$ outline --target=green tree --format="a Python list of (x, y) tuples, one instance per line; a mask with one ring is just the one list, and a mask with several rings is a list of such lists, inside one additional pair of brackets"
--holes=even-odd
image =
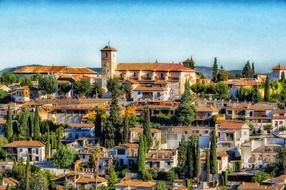
[(124, 143), (128, 143), (129, 141), (129, 117), (127, 111), (126, 111), (124, 120), (123, 124), (124, 122), (124, 128), (123, 137), (123, 141)]
[(59, 168), (69, 168), (74, 162), (74, 158), (75, 160), (76, 155), (75, 151), (71, 148), (66, 146), (61, 146), (61, 148), (55, 152), (54, 157), (53, 155), (54, 160), (54, 164)]
[(49, 188), (49, 182), (45, 175), (44, 176), (43, 172), (39, 172), (32, 174), (31, 178), (30, 189), (31, 190), (48, 190)]
[(228, 75), (227, 71), (225, 71), (223, 67), (222, 65), (218, 73), (216, 78), (217, 78), (216, 82), (225, 81), (229, 80), (228, 79)]
[(51, 137), (49, 129), (48, 130), (47, 135), (46, 150), (46, 158), (49, 159), (50, 159), (51, 153)]
[(39, 139), (41, 134), (40, 131), (40, 121), (39, 110), (38, 105), (35, 109), (34, 124), (34, 139), (38, 140)]
[(217, 151), (216, 153), (217, 149), (217, 143), (216, 130), (215, 128), (212, 132), (211, 140), (210, 151), (210, 173), (214, 175), (215, 174), (217, 174)]
[(130, 82), (126, 82), (122, 84), (122, 91), (124, 92), (126, 100), (130, 100), (131, 99), (131, 95), (130, 95), (132, 91), (132, 87)]
[(106, 148), (110, 148), (114, 146), (115, 144), (115, 129), (113, 125), (110, 120), (107, 120), (105, 125), (103, 129), (104, 133), (103, 132), (104, 137), (104, 141), (103, 142), (105, 143), (103, 143)]
[(24, 77), (20, 78), (20, 85), (23, 86), (28, 86), (28, 87), (32, 86), (32, 82), (30, 78), (28, 77)]
[(258, 102), (262, 100), (260, 99), (262, 99), (260, 95), (258, 86), (255, 86), (252, 91), (251, 96), (252, 94), (252, 99), (251, 97), (252, 101), (253, 102), (257, 103)]
[(99, 137), (100, 138), (102, 134), (102, 111), (100, 109), (96, 109), (96, 113), (95, 124), (94, 133), (95, 137)]
[(43, 91), (48, 94), (51, 94), (57, 91), (57, 81), (53, 76), (49, 75), (47, 76), (40, 76), (39, 79), (39, 89)]
[(255, 73), (255, 69), (254, 62), (252, 64), (252, 77), (254, 77)]
[(62, 83), (64, 84), (59, 85), (58, 89), (58, 93), (61, 95), (66, 95), (72, 88), (71, 84), (67, 83)]
[(256, 174), (253, 178), (253, 181), (259, 183), (261, 183), (266, 180), (270, 177), (269, 174), (268, 174), (264, 172), (261, 171), (257, 173)]
[(5, 132), (5, 136), (8, 140), (10, 143), (13, 139), (13, 125), (12, 114), (10, 105), (8, 105), (7, 117), (6, 128)]
[(156, 190), (167, 190), (167, 187), (165, 183), (160, 181), (160, 182), (157, 183), (155, 189)]
[(112, 93), (112, 96), (110, 108), (110, 114), (108, 119), (111, 123), (111, 124), (115, 129), (115, 144), (117, 144), (120, 142), (122, 142), (122, 131), (123, 133), (122, 126), (122, 120), (120, 112), (120, 108), (118, 102), (119, 97), (121, 93), (120, 89), (120, 85), (118, 79), (116, 78), (109, 80), (107, 86), (108, 90)]
[(15, 74), (11, 72), (5, 72), (3, 73), (2, 74), (0, 80), (1, 83), (6, 85), (10, 85), (9, 84), (17, 82), (17, 78)]
[(199, 182), (200, 179), (201, 173), (201, 159), (200, 154), (201, 156), (200, 152), (199, 139), (198, 135), (197, 137), (196, 135), (194, 148), (195, 162), (195, 176)]
[(145, 140), (146, 146), (146, 150), (148, 150), (152, 147), (153, 141), (153, 139), (151, 133), (151, 128), (150, 115), (150, 111), (149, 107), (146, 107), (144, 113), (143, 129), (143, 133)]
[(195, 163), (194, 146), (193, 135), (188, 143), (187, 156), (186, 165), (187, 173), (186, 173), (188, 178), (190, 178), (194, 177), (194, 172), (195, 168), (194, 167)]
[(92, 91), (91, 90), (91, 86), (89, 81), (85, 80), (79, 80), (81, 81), (77, 81), (75, 84), (75, 88), (74, 86), (76, 94), (78, 94), (80, 96), (84, 96), (88, 94), (88, 92)]
[(267, 74), (266, 81), (264, 87), (264, 100), (266, 101), (270, 101), (270, 83), (268, 75)]
[(19, 128), (20, 133), (18, 138), (21, 140), (29, 139), (30, 138), (29, 133), (28, 124), (29, 112), (27, 111), (25, 111), (21, 113), (20, 118), (20, 130)]
[[(253, 77), (254, 74), (251, 66), (249, 61), (247, 61), (243, 68), (242, 73), (243, 77), (245, 78), (249, 78)], [(253, 64), (253, 68), (254, 70), (254, 66)]]
[(30, 156), (27, 156), (26, 166), (25, 175), (25, 190), (29, 190), (30, 188), (30, 176), (31, 178), (30, 174), (31, 172), (30, 165)]
[(280, 148), (277, 155), (276, 156), (276, 164), (275, 164), (278, 170), (278, 174), (276, 175), (286, 175), (286, 148)]
[(115, 170), (113, 165), (111, 165), (108, 170), (109, 178), (109, 187), (110, 189), (114, 189), (115, 184), (118, 182), (118, 176)]
[(93, 93), (91, 95), (92, 97), (101, 98), (104, 92), (104, 90), (99, 83), (96, 82), (92, 87), (91, 93)]
[(228, 171), (222, 171), (222, 176), (221, 174), (222, 180), (222, 185), (225, 186), (227, 185), (228, 181)]
[(185, 167), (187, 156), (187, 141), (185, 140), (185, 136), (183, 136), (179, 144), (178, 151), (178, 166), (182, 167), (183, 168)]
[(218, 69), (217, 57), (214, 58), (213, 69), (212, 67), (213, 72), (212, 73), (213, 77), (213, 81), (216, 82), (217, 81)]
[(178, 107), (176, 115), (178, 123), (181, 125), (191, 125), (194, 120), (195, 116), (195, 109), (193, 105), (192, 104), (192, 97), (191, 95), (189, 81), (186, 81), (185, 84), (185, 90), (181, 98), (180, 103)]
[(145, 169), (145, 161), (146, 153), (145, 151), (146, 147), (145, 149), (144, 135), (140, 135), (139, 143), (138, 154), (137, 165), (138, 163), (138, 170), (142, 175), (142, 173)]
[(207, 174), (207, 180), (209, 180), (210, 168), (210, 150), (209, 149), (205, 149), (205, 158), (206, 156), (205, 160), (206, 160), (205, 170)]

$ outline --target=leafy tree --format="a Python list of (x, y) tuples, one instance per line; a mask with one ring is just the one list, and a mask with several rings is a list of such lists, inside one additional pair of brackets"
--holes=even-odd
[(34, 139), (38, 139), (37, 140), (39, 139), (41, 134), (40, 133), (40, 121), (39, 110), (38, 105), (35, 109), (34, 124)]
[(166, 184), (165, 183), (160, 181), (160, 182), (157, 183), (155, 189), (156, 190), (167, 190)]
[(122, 91), (124, 92), (126, 100), (130, 100), (131, 96), (130, 98), (130, 95), (132, 91), (132, 87), (130, 83), (128, 82), (126, 82), (122, 84)]
[(267, 74), (266, 81), (264, 87), (264, 100), (266, 101), (270, 101), (270, 83), (268, 75)]
[(30, 189), (31, 190), (48, 190), (49, 188), (49, 182), (45, 175), (44, 176), (43, 172), (39, 172), (32, 174), (31, 178)]
[(181, 98), (180, 103), (177, 110), (176, 116), (179, 123), (179, 124), (184, 125), (191, 125), (194, 120), (195, 116), (195, 109), (193, 105), (192, 104), (192, 97), (191, 95), (189, 81), (186, 81), (185, 84), (185, 90)]
[(219, 99), (228, 99), (229, 97), (229, 89), (228, 85), (222, 82), (219, 82), (215, 84), (215, 89), (216, 97)]
[(75, 160), (76, 155), (75, 151), (71, 148), (66, 146), (61, 146), (61, 148), (55, 152), (54, 157), (53, 155), (54, 160), (54, 164), (59, 168), (69, 168), (74, 162), (74, 158)]
[(259, 172), (253, 177), (253, 181), (259, 183), (261, 183), (269, 178), (269, 174), (268, 174), (264, 172), (261, 171)]
[(211, 140), (210, 151), (210, 173), (214, 175), (215, 174), (217, 174), (217, 151), (216, 153), (217, 147), (217, 143), (216, 130), (215, 128), (212, 132)]
[(57, 91), (57, 81), (53, 76), (49, 75), (47, 76), (40, 76), (39, 79), (39, 89), (43, 91), (48, 94), (51, 94)]
[(218, 69), (217, 57), (214, 58), (213, 69), (212, 67), (213, 73), (212, 72), (213, 75), (213, 81), (216, 82), (217, 81)]
[(28, 86), (28, 87), (32, 86), (32, 82), (30, 78), (28, 77), (24, 77), (20, 78), (20, 85), (23, 86)]
[(228, 79), (228, 74), (221, 65), (221, 68), (218, 73), (217, 75), (217, 79), (216, 82), (225, 81), (229, 80)]
[(8, 92), (4, 91), (5, 90), (0, 90), (0, 102), (6, 102), (7, 101), (7, 97), (9, 97), (9, 96)]
[(7, 118), (6, 127), (4, 128), (6, 128), (5, 132), (5, 136), (8, 140), (10, 143), (13, 139), (13, 127), (12, 114), (10, 105), (8, 105)]
[(94, 83), (94, 84), (91, 91), (92, 94), (91, 95), (92, 97), (101, 98), (104, 92), (104, 90), (99, 83), (95, 82), (97, 83)]
[(148, 150), (152, 147), (153, 141), (152, 135), (151, 134), (151, 130), (150, 115), (150, 111), (149, 107), (146, 107), (144, 113), (143, 130), (143, 134), (145, 139), (146, 147), (144, 147)]
[(59, 85), (58, 89), (58, 93), (61, 95), (66, 95), (69, 91), (70, 93), (70, 91), (72, 88), (71, 84), (67, 83), (62, 83), (64, 84)]
[(128, 143), (129, 141), (129, 119), (127, 111), (126, 111), (124, 120), (123, 124), (124, 122), (124, 128), (123, 137), (123, 141), (124, 143)]
[(138, 170), (142, 175), (142, 173), (145, 169), (145, 155), (146, 157), (145, 153), (146, 155), (145, 148), (146, 150), (144, 139), (144, 135), (140, 135), (139, 143), (138, 154), (137, 165), (138, 163)]
[(99, 168), (99, 162), (101, 158), (101, 152), (99, 148), (98, 147), (92, 151), (92, 159), (94, 166), (94, 172), (95, 178), (98, 174)]
[(278, 170), (278, 175), (286, 175), (286, 148), (281, 148), (278, 152), (278, 154), (276, 156), (276, 164), (275, 164)]
[(185, 140), (185, 136), (183, 136), (179, 144), (178, 151), (178, 166), (182, 167), (183, 168), (185, 167), (186, 161), (187, 157), (186, 159), (187, 153), (187, 141)]
[(252, 101), (253, 102), (257, 103), (258, 102), (262, 100), (260, 99), (262, 99), (260, 95), (258, 86), (255, 86), (252, 91), (252, 99), (251, 97)]
[(1, 76), (0, 81), (2, 84), (9, 85), (9, 84), (17, 82), (17, 78), (15, 74), (11, 72), (4, 72)]
[(77, 81), (75, 84), (75, 91), (79, 96), (83, 96), (87, 95), (88, 92), (90, 92), (91, 88), (90, 82), (86, 80), (79, 80), (81, 81)]
[(27, 156), (26, 166), (25, 175), (25, 190), (29, 190), (30, 188), (30, 176), (31, 178), (30, 173), (31, 173), (30, 168), (30, 158), (31, 157)]
[(112, 190), (113, 189), (115, 185), (118, 181), (118, 176), (115, 170), (113, 165), (112, 164), (109, 168), (108, 172), (109, 176), (109, 186)]

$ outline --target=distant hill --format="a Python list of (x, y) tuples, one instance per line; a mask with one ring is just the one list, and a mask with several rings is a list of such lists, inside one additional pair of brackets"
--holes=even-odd
[[(201, 73), (207, 78), (211, 79), (212, 77), (212, 67), (204, 66), (197, 66), (195, 67), (196, 71)], [(228, 70), (227, 72), (231, 74), (238, 74), (242, 72), (242, 70)]]

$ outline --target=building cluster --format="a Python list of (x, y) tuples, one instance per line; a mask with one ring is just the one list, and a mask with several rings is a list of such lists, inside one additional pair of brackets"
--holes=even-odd
[[(271, 177), (260, 183), (254, 183), (251, 179), (260, 171), (268, 168), (277, 162), (279, 150), (286, 147), (286, 107), (271, 102), (241, 102), (196, 98), (193, 102), (196, 111), (192, 125), (184, 126), (162, 123), (160, 128), (151, 127), (152, 145), (146, 154), (145, 167), (157, 171), (168, 172), (178, 167), (178, 148), (182, 139), (187, 139), (192, 136), (198, 136), (201, 155), (197, 155), (201, 161), (201, 170), (204, 171), (206, 166), (205, 150), (209, 147), (212, 133), (216, 132), (217, 150), (217, 167), (218, 173), (213, 177), (217, 184), (221, 184), (221, 174), (226, 171), (231, 171), (228, 176), (228, 181), (240, 190), (255, 189), (270, 189), (283, 190), (286, 185), (286, 175)], [(143, 181), (134, 170), (137, 166), (140, 135), (144, 132), (141, 126), (131, 126), (129, 130), (128, 143), (123, 143), (110, 148), (106, 148), (99, 145), (94, 131), (96, 126), (90, 119), (98, 108), (108, 113), (111, 101), (107, 92), (103, 98), (75, 98), (72, 88), (64, 98), (55, 93), (52, 98), (43, 95), (34, 82), (31, 87), (18, 84), (2, 85), (1, 89), (8, 92), (13, 98), (13, 102), (0, 105), (0, 135), (5, 135), (8, 107), (10, 107), (14, 116), (22, 110), (34, 111), (38, 107), (41, 120), (49, 120), (57, 124), (65, 124), (61, 140), (62, 144), (78, 152), (71, 169), (59, 169), (50, 165), (53, 151), (46, 154), (48, 146), (40, 140), (15, 140), (0, 147), (9, 153), (1, 163), (0, 171), (4, 173), (12, 168), (15, 160), (24, 162), (28, 159), (33, 163), (43, 168), (51, 171), (54, 175), (53, 181), (58, 189), (62, 189), (66, 186), (88, 189), (108, 185), (108, 170), (112, 164), (117, 168), (126, 168), (129, 172), (114, 185), (115, 190), (144, 189), (155, 189), (157, 181)], [(195, 70), (176, 63), (117, 63), (117, 50), (107, 44), (101, 51), (101, 73), (85, 68), (81, 68), (54, 66), (29, 66), (21, 68), (15, 71), (18, 76), (37, 75), (50, 75), (56, 78), (58, 85), (68, 84), (73, 85), (80, 80), (86, 80), (91, 84), (99, 83), (105, 90), (109, 79), (116, 77), (123, 84), (127, 84), (131, 86), (130, 98), (132, 103), (128, 102), (134, 116), (140, 116), (147, 104), (150, 109), (151, 117), (174, 116), (180, 103), (179, 99), (185, 89), (186, 81), (192, 84), (201, 82)], [(260, 76), (254, 79), (235, 79), (227, 81), (231, 94), (236, 94), (241, 87), (251, 88), (257, 85), (262, 85), (265, 81), (265, 77)], [(174, 189), (187, 189), (187, 183), (184, 177), (178, 176), (183, 180), (165, 181)], [(280, 65), (273, 68), (271, 80), (280, 80), (286, 70), (285, 66)], [(212, 189), (206, 179), (206, 175), (203, 171), (200, 177), (201, 181), (192, 189)], [(4, 175), (1, 188), (15, 186), (20, 182)], [(94, 176), (95, 170), (95, 149), (100, 152), (97, 158), (98, 168), (98, 174)], [(127, 101), (120, 100), (120, 105), (124, 111)]]

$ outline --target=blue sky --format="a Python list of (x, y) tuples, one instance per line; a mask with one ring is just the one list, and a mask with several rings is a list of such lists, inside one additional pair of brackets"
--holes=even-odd
[(100, 0), (66, 1), (46, 0), (32, 1), (16, 0), (12, 1), (0, 0), (0, 69), (19, 65), (32, 64), (62, 65), (96, 67), (100, 66), (100, 50), (108, 41), (118, 49), (118, 62), (145, 62), (157, 60), (161, 62), (180, 62), (192, 55), (197, 65), (212, 66), (213, 57), (217, 56), (219, 63), (228, 69), (239, 69), (248, 60), (255, 62), (257, 70), (262, 72), (269, 71), (273, 65), (280, 63), (286, 64), (286, 2), (281, 0), (265, 1), (228, 0), (214, 1), (208, 0), (178, 1), (162, 0), (158, 1), (112, 0), (106, 1)]

